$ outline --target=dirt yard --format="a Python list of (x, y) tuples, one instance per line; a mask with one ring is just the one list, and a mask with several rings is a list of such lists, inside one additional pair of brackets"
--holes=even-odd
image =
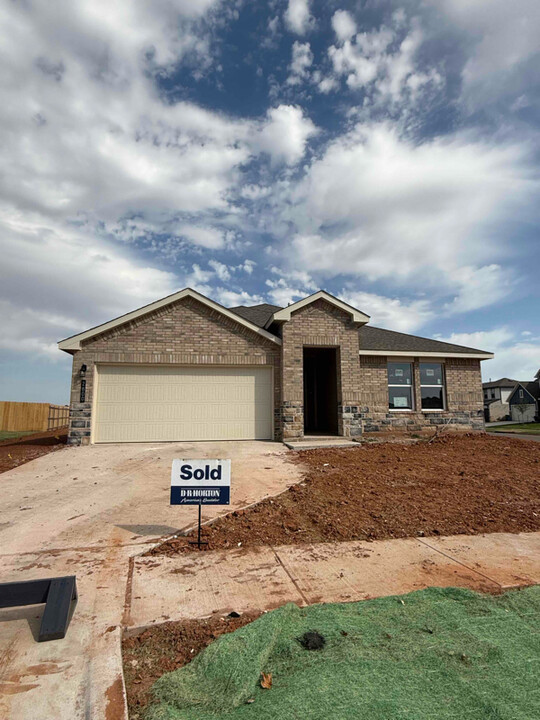
[(29, 435), (25, 435), (16, 439), (8, 439), (0, 442), (0, 473), (5, 472), (37, 458), (43, 455), (54, 451), (64, 447), (67, 441), (67, 428), (62, 429), (37, 433)]
[(149, 701), (149, 691), (154, 682), (166, 672), (170, 672), (184, 666), (221, 634), (232, 632), (259, 617), (260, 613), (246, 613), (238, 617), (211, 617), (207, 619), (165, 623), (135, 636), (124, 638), (122, 644), (122, 652), (130, 720), (139, 720)]
[[(208, 550), (248, 546), (382, 539), (399, 537), (534, 531), (540, 531), (540, 445), (519, 439), (495, 437), (484, 434), (445, 436), (434, 441), (408, 445), (387, 443), (355, 448), (309, 450), (297, 453), (297, 461), (306, 467), (306, 479), (275, 498), (265, 500), (246, 510), (234, 512), (203, 529)], [(173, 554), (193, 551), (185, 536), (155, 547), (149, 554)]]

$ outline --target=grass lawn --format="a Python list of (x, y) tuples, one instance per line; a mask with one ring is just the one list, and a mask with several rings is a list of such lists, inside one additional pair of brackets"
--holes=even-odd
[(27, 435), (35, 434), (36, 431), (0, 431), (0, 441), (11, 439), (15, 439)]
[[(146, 720), (322, 720), (492, 720), (529, 720), (540, 715), (540, 694), (538, 688), (538, 670), (540, 659), (540, 585), (494, 597), (454, 588), (433, 588), (398, 597), (381, 598), (357, 603), (317, 605), (301, 608), (290, 604), (262, 616), (250, 624), (217, 639), (187, 665), (160, 678), (153, 686), (155, 702), (146, 709)], [(318, 631), (326, 641), (321, 650), (306, 650), (298, 640), (308, 631)], [(272, 674), (272, 689), (261, 688), (261, 673)]]
[(495, 433), (499, 432), (504, 433), (531, 434), (537, 435), (540, 434), (540, 423), (524, 423), (522, 424), (512, 424), (496, 426), (497, 427), (486, 428), (488, 432)]

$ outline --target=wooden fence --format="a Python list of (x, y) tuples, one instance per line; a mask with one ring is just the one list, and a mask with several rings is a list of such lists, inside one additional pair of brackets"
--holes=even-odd
[(68, 425), (69, 419), (69, 406), (59, 406), (46, 403), (33, 403), (0, 401), (0, 431), (43, 431), (61, 428)]

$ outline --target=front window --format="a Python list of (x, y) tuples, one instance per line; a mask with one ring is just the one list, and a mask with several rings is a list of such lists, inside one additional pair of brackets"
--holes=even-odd
[(409, 363), (396, 363), (388, 363), (388, 380), (389, 408), (397, 410), (413, 410), (412, 383), (412, 365)]
[(420, 363), (421, 406), (423, 410), (444, 410), (444, 372), (442, 363)]

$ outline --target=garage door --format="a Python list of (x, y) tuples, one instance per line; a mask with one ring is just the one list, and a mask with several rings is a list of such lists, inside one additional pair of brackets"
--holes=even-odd
[(273, 398), (272, 393), (272, 372), (270, 368), (242, 368), (157, 366), (99, 366), (98, 371), (93, 442), (139, 442), (198, 440), (272, 439)]

